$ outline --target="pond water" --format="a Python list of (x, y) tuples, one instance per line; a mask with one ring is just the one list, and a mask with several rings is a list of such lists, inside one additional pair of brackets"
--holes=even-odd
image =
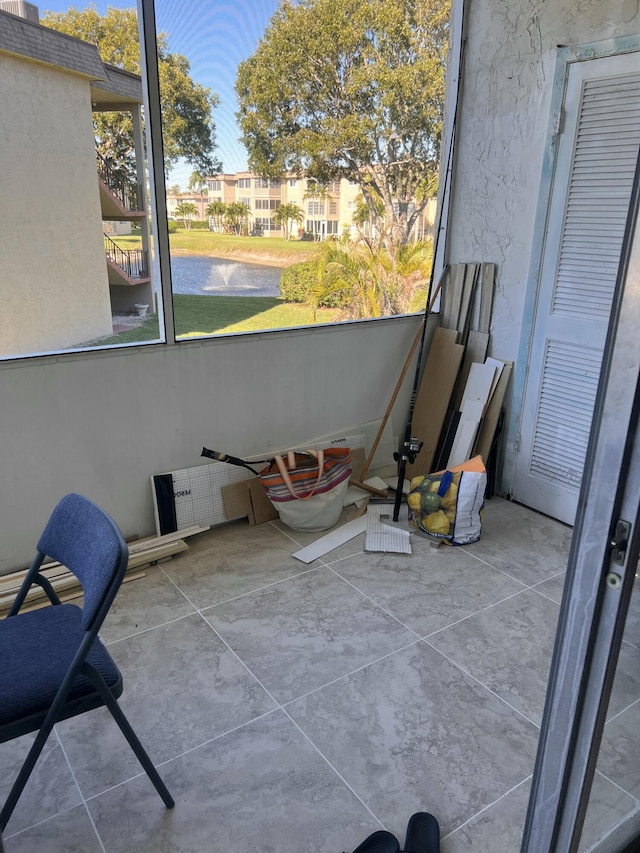
[(171, 257), (171, 264), (173, 292), (179, 294), (226, 296), (279, 296), (279, 282), (283, 269), (196, 255), (197, 256)]

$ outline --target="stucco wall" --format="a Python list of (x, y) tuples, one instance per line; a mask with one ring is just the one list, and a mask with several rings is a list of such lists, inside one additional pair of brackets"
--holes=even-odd
[(46, 66), (0, 54), (0, 167), (2, 171), (2, 197), (0, 207), (0, 255), (3, 264), (0, 279), (0, 355), (62, 349), (112, 332), (107, 274), (103, 245), (89, 85), (87, 80)]
[[(639, 0), (575, 0), (556, 2), (538, 0), (469, 0), (464, 76), (449, 228), (449, 262), (486, 261), (498, 264), (496, 293), (491, 330), (490, 355), (517, 362), (523, 326), (527, 335), (531, 318), (525, 316), (525, 305), (544, 153), (549, 127), (552, 90), (558, 44), (574, 47), (640, 33)], [(520, 410), (516, 387), (509, 419), (511, 435)], [(507, 466), (503, 488), (509, 492), (510, 470)]]

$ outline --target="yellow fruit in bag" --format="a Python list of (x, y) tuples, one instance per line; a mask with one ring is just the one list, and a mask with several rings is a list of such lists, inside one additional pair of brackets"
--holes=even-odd
[(449, 534), (450, 528), (450, 522), (446, 515), (442, 510), (439, 510), (421, 518), (421, 523), (427, 531), (434, 534), (445, 535)]
[(452, 525), (456, 520), (456, 508), (454, 507), (450, 509), (445, 511), (446, 516)]
[(453, 481), (447, 490), (447, 491), (444, 497), (442, 497), (440, 503), (442, 508), (445, 510), (455, 509), (457, 501), (458, 491), (458, 485)]
[(411, 479), (410, 484), (410, 488), (412, 491), (418, 488), (422, 482), (426, 479), (424, 475), (420, 475)]
[(407, 503), (410, 509), (416, 512), (419, 512), (421, 508), (421, 497), (420, 493), (410, 493), (407, 497)]

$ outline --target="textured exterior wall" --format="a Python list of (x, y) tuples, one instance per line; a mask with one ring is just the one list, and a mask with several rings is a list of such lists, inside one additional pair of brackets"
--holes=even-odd
[(492, 327), (491, 354), (499, 358), (517, 360), (544, 150), (548, 128), (557, 45), (576, 46), (640, 32), (639, 0), (556, 0), (469, 0), (468, 34), (450, 227), (450, 263), (477, 260), (498, 263), (498, 280)]
[(552, 103), (558, 46), (565, 46), (584, 56), (620, 51), (620, 40), (640, 34), (639, 0), (557, 0), (468, 0), (467, 42), (449, 227), (448, 262), (484, 261), (497, 263), (497, 281), (491, 328), (490, 355), (516, 363), (507, 399), (507, 417), (504, 429), (502, 469), (498, 488), (504, 493), (511, 493), (530, 340), (536, 302), (537, 272), (543, 236), (535, 232), (544, 219), (546, 207), (538, 204), (542, 185), (548, 189), (553, 161), (548, 143), (552, 107), (556, 118), (559, 102)]
[(2, 202), (0, 206), (0, 304), (0, 355), (49, 351), (68, 347), (112, 333), (107, 271), (101, 232), (101, 217), (88, 80), (0, 52), (0, 156)]

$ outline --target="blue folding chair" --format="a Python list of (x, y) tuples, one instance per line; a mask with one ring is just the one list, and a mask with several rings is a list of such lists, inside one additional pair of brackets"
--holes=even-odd
[[(0, 814), (0, 833), (4, 830), (55, 723), (104, 705), (109, 709), (167, 808), (174, 807), (174, 800), (116, 701), (123, 691), (122, 675), (97, 635), (124, 577), (128, 561), (128, 548), (115, 523), (103, 510), (82, 495), (68, 494), (56, 506), (38, 543), (35, 558), (6, 619), (0, 622), (0, 744), (33, 731), (38, 733)], [(40, 571), (45, 555), (58, 561), (75, 575), (84, 589), (83, 607), (61, 603), (50, 582)], [(53, 605), (19, 614), (32, 583), (45, 590)]]

